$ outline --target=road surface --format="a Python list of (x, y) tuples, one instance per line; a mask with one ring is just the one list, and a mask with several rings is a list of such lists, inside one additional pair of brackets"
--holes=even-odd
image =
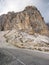
[[(6, 48), (5, 50), (5, 48), (1, 48), (0, 51), (1, 56), (2, 55), (4, 54), (5, 56), (2, 57), (2, 61), (0, 58), (0, 65), (49, 65), (49, 54), (36, 51), (28, 50), (20, 49), (18, 48), (14, 49), (10, 49)], [(7, 59), (6, 57), (7, 55)], [(2, 54), (1, 53), (2, 51)], [(11, 57), (11, 58), (10, 59), (10, 57)]]

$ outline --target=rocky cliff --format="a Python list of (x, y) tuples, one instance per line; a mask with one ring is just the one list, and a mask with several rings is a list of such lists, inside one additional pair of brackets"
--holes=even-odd
[(32, 6), (29, 6), (25, 8), (24, 11), (15, 13), (13, 12), (8, 12), (8, 14), (4, 14), (0, 16), (0, 30), (3, 30), (1, 31), (5, 30), (9, 30), (14, 29), (24, 31), (30, 34), (38, 33), (41, 34), (47, 34), (48, 32), (47, 26), (46, 25), (44, 19), (39, 11), (36, 7)]
[(14, 29), (15, 30), (7, 31), (6, 35), (5, 33), (4, 36), (6, 40), (7, 44), (11, 44), (16, 47), (21, 48), (31, 49), (34, 50), (45, 51), (49, 52), (49, 37), (48, 37), (44, 35), (40, 35), (35, 33), (34, 35), (31, 35), (27, 33), (20, 31), (18, 31)]
[(48, 29), (49, 31), (49, 23), (47, 23)]

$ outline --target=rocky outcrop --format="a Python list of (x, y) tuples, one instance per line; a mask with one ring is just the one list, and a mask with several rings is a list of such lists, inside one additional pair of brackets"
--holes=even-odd
[(3, 36), (6, 38), (6, 42), (15, 46), (15, 47), (24, 48), (35, 50), (45, 51), (49, 51), (49, 37), (48, 37), (44, 35), (34, 34), (35, 35), (30, 35), (27, 33), (20, 31), (18, 31), (14, 29), (14, 30), (9, 31)]
[(42, 18), (41, 14), (37, 8), (33, 6), (29, 6), (25, 8), (24, 11), (15, 13), (13, 12), (8, 12), (8, 14), (4, 14), (0, 16), (0, 30), (9, 30), (14, 29), (24, 31), (30, 34), (38, 33), (41, 34), (48, 34), (48, 30), (43, 17)]
[(47, 23), (48, 29), (49, 31), (49, 23)]

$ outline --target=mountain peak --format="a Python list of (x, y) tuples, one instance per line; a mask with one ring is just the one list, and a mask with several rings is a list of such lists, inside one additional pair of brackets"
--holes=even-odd
[(28, 6), (24, 9), (27, 10), (31, 10), (29, 9), (36, 10), (38, 9), (34, 6)]
[(20, 30), (24, 31), (30, 34), (38, 33), (41, 34), (47, 34), (48, 31), (47, 26), (45, 23), (44, 19), (38, 9), (34, 6), (27, 6), (24, 10), (24, 11), (16, 13), (12, 12), (10, 12), (7, 14), (5, 16), (5, 13), (3, 17), (3, 15), (1, 16), (0, 17), (0, 30), (9, 30), (13, 29)]

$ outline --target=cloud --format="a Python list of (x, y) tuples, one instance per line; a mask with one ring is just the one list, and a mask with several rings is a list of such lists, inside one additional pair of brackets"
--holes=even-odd
[[(36, 5), (37, 6), (39, 4), (36, 4), (41, 2), (38, 0), (2, 0), (0, 6), (1, 11), (2, 10), (2, 13), (5, 13), (9, 11), (20, 11), (24, 9), (27, 5)], [(2, 8), (3, 9), (1, 9), (1, 8)]]
[(29, 0), (4, 0), (0, 1), (0, 11), (1, 9), (0, 14), (5, 13), (9, 11), (18, 11), (23, 10), (23, 8), (27, 5), (29, 5), (31, 1)]

